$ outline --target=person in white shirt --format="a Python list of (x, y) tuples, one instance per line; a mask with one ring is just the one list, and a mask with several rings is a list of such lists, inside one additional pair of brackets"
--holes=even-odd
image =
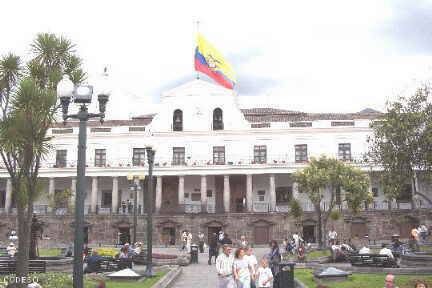
[(330, 230), (328, 234), (329, 244), (330, 246), (334, 245), (336, 242), (337, 237), (337, 233), (334, 229), (333, 227), (331, 231)]
[(253, 249), (251, 247), (247, 247), (249, 248), (246, 248), (246, 254), (244, 257), (248, 262), (249, 266), (251, 270), (251, 288), (255, 288), (255, 284), (257, 273), (257, 268), (258, 263), (256, 257), (253, 253)]
[(363, 247), (359, 250), (358, 254), (370, 254), (370, 249), (367, 247)]
[(293, 250), (296, 251), (297, 251), (299, 247), (300, 237), (296, 232), (292, 235), (292, 237), (294, 241), (294, 245)]
[(257, 288), (273, 287), (272, 286), (273, 275), (271, 270), (268, 266), (268, 262), (265, 258), (260, 261), (260, 266), (257, 271), (257, 280), (258, 278), (257, 284)]
[(392, 252), (389, 248), (387, 248), (385, 244), (382, 244), (382, 248), (379, 252), (379, 255), (386, 255), (390, 257), (392, 259), (394, 259), (394, 256)]
[(216, 269), (218, 277), (218, 288), (235, 288), (235, 284), (233, 276), (233, 268), (234, 258), (231, 253), (232, 249), (225, 243), (222, 247), (223, 251), (216, 259)]
[(188, 232), (187, 236), (186, 247), (187, 252), (190, 253), (191, 251), (191, 246), (193, 237), (191, 232)]
[(13, 258), (15, 255), (17, 251), (15, 244), (11, 242), (6, 248), (7, 254), (11, 257)]

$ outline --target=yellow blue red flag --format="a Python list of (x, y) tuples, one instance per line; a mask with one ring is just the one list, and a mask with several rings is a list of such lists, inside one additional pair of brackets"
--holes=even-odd
[(236, 82), (235, 75), (231, 66), (213, 46), (199, 33), (197, 36), (197, 46), (195, 52), (195, 70), (204, 73), (213, 79), (218, 83), (223, 86), (229, 89), (233, 89)]

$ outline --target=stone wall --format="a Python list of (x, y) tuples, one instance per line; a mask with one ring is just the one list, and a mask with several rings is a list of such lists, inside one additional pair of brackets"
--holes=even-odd
[[(183, 230), (190, 230), (195, 237), (201, 231), (205, 234), (207, 240), (207, 233), (220, 227), (227, 233), (232, 240), (239, 239), (241, 235), (245, 235), (252, 243), (256, 242), (256, 238), (264, 235), (256, 235), (256, 231), (268, 231), (268, 235), (259, 241), (274, 239), (281, 241), (296, 231), (302, 233), (302, 225), (286, 213), (231, 213), (228, 214), (165, 215), (154, 215), (154, 224), (153, 237), (155, 244), (164, 244), (165, 240), (162, 236), (163, 230), (175, 230), (176, 245), (180, 243), (180, 235)], [(401, 226), (411, 225), (413, 219), (420, 223), (424, 223), (428, 226), (432, 225), (432, 211), (423, 210), (414, 212), (410, 211), (366, 211), (356, 216), (345, 214), (336, 222), (329, 220), (327, 229), (334, 226), (341, 239), (351, 239), (357, 231), (352, 231), (352, 223), (357, 223), (357, 227), (364, 227), (371, 241), (389, 240), (393, 233), (400, 234)], [(133, 220), (132, 216), (112, 215), (86, 215), (86, 221), (90, 244), (116, 244), (120, 226), (123, 230), (129, 228), (132, 235)], [(44, 216), (40, 215), (39, 219), (46, 223), (43, 231), (44, 239), (39, 241), (39, 247), (48, 247), (68, 245), (73, 242), (73, 224), (74, 220), (72, 216)], [(0, 221), (0, 242), (4, 244), (8, 241), (6, 235), (10, 229), (16, 229), (16, 215), (4, 215)], [(137, 237), (139, 241), (145, 242), (146, 216), (140, 215), (138, 219)], [(313, 213), (305, 213), (302, 223), (316, 223), (316, 218)]]

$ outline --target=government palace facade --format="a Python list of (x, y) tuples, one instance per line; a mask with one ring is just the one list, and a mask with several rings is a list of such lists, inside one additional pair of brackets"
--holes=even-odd
[[(132, 234), (133, 224), (132, 209), (134, 194), (127, 176), (140, 180), (137, 187), (138, 218), (137, 239), (145, 242), (146, 220), (145, 201), (147, 192), (148, 170), (145, 147), (151, 145), (156, 148), (154, 164), (154, 244), (178, 245), (182, 230), (190, 230), (194, 236), (201, 230), (206, 236), (222, 229), (234, 240), (244, 235), (254, 244), (267, 244), (271, 239), (282, 240), (297, 230), (309, 242), (317, 242), (317, 219), (311, 203), (306, 194), (300, 192), (292, 176), (294, 172), (306, 166), (310, 158), (324, 155), (337, 158), (368, 173), (370, 181), (369, 191), (374, 195), (374, 202), (364, 207), (360, 214), (354, 215), (347, 210), (343, 200), (343, 191), (337, 191), (337, 209), (341, 211), (341, 218), (328, 224), (334, 226), (341, 239), (368, 236), (370, 241), (389, 240), (394, 232), (406, 238), (411, 227), (420, 223), (432, 225), (431, 205), (427, 201), (417, 200), (416, 210), (412, 208), (411, 186), (407, 184), (405, 196), (394, 202), (386, 202), (379, 180), (380, 166), (367, 162), (365, 155), (368, 150), (368, 137), (372, 135), (371, 122), (380, 116), (380, 112), (370, 109), (355, 113), (308, 113), (270, 108), (240, 109), (235, 92), (202, 80), (196, 79), (162, 94), (158, 113), (134, 117), (130, 120), (108, 120), (101, 124), (97, 121), (89, 121), (87, 147), (87, 187), (85, 205), (87, 238), (90, 244), (115, 244)], [(76, 179), (78, 123), (72, 121), (65, 124), (57, 123), (49, 131), (54, 147), (39, 171), (47, 189), (34, 206), (35, 212), (44, 223), (44, 238), (46, 243), (73, 243), (73, 208)], [(5, 241), (7, 231), (16, 227), (16, 210), (7, 171), (0, 165), (0, 239)], [(305, 213), (300, 220), (290, 216), (288, 204), (291, 198), (298, 199)], [(432, 199), (432, 184), (419, 182), (418, 191)], [(69, 194), (64, 191), (71, 191), (68, 199), (56, 198), (57, 193)], [(328, 206), (328, 198), (323, 204), (323, 210)]]

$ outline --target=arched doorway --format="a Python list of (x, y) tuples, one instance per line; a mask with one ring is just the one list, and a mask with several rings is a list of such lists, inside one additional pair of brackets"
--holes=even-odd
[(126, 243), (131, 243), (131, 238), (130, 227), (128, 226), (119, 226), (118, 229), (118, 236), (119, 244), (123, 245)]
[(253, 227), (254, 243), (260, 245), (267, 244), (270, 242), (272, 229), (271, 229), (274, 224), (275, 223), (266, 220), (260, 219), (249, 224)]
[(317, 239), (316, 235), (316, 231), (317, 223), (315, 220), (311, 219), (306, 219), (308, 220), (303, 221), (302, 225), (302, 229), (303, 239), (308, 243), (314, 243), (318, 242), (315, 240)]
[(406, 239), (410, 238), (411, 232), (412, 229), (418, 226), (419, 222), (419, 221), (417, 218), (407, 215), (402, 217), (399, 220), (399, 225), (398, 223), (399, 228), (400, 238), (404, 238)]
[(176, 235), (179, 234), (179, 230), (180, 224), (174, 221), (170, 220), (166, 220), (166, 221), (161, 222), (157, 225), (159, 232), (161, 244), (165, 245), (166, 246), (176, 245)]
[[(222, 231), (226, 232), (225, 229), (226, 224), (223, 223), (219, 221), (213, 220), (209, 222), (208, 222), (203, 225), (206, 228), (208, 243), (210, 243), (214, 234), (218, 235), (220, 231)], [(232, 236), (232, 235), (228, 235), (230, 239)]]

